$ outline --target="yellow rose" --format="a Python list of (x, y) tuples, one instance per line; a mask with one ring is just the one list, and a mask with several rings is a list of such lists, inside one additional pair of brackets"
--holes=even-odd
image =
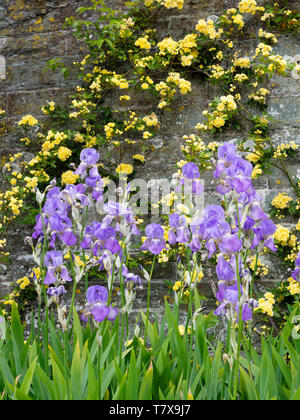
[(125, 164), (123, 163), (119, 165), (116, 169), (116, 173), (121, 174), (125, 174), (130, 175), (133, 171), (133, 166), (129, 164)]

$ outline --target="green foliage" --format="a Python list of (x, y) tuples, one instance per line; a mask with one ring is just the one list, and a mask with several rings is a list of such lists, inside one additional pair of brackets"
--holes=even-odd
[[(19, 222), (32, 224), (36, 213), (29, 200), (36, 186), (44, 186), (55, 177), (59, 186), (63, 183), (62, 175), (79, 161), (80, 150), (85, 147), (104, 147), (107, 158), (116, 154), (121, 162), (125, 151), (133, 145), (143, 152), (152, 148), (147, 142), (159, 129), (159, 119), (156, 114), (143, 116), (131, 111), (120, 112), (118, 108), (131, 99), (128, 94), (139, 95), (145, 91), (152, 96), (159, 113), (171, 109), (172, 102), (180, 95), (187, 95), (193, 88), (187, 77), (194, 74), (219, 90), (203, 112), (205, 119), (194, 128), (199, 132), (186, 137), (182, 150), (185, 160), (196, 162), (202, 170), (212, 169), (211, 162), (216, 156), (219, 144), (215, 142), (206, 143), (200, 136), (221, 133), (229, 127), (239, 130), (249, 127), (249, 136), (241, 141), (239, 147), (255, 165), (256, 175), (271, 174), (274, 168), (279, 169), (289, 181), (296, 195), (286, 209), (286, 215), (299, 216), (299, 180), (289, 174), (285, 159), (295, 157), (297, 152), (291, 145), (284, 145), (284, 153), (273, 143), (270, 132), (271, 117), (266, 113), (268, 90), (264, 88), (274, 74), (285, 76), (296, 66), (286, 62), (281, 56), (271, 54), (272, 44), (277, 42), (274, 35), (262, 32), (255, 55), (249, 58), (235, 56), (232, 49), (238, 37), (243, 37), (244, 20), (236, 9), (229, 9), (215, 23), (201, 22), (186, 38), (176, 41), (171, 36), (161, 41), (156, 29), (156, 16), (163, 4), (154, 0), (148, 9), (141, 0), (124, 3), (129, 7), (123, 12), (107, 7), (104, 0), (92, 0), (92, 6), (77, 9), (78, 14), (93, 13), (93, 19), (66, 18), (66, 24), (84, 44), (89, 53), (80, 63), (74, 63), (79, 81), (69, 107), (50, 102), (43, 107), (43, 112), (50, 117), (51, 130), (39, 123), (31, 116), (20, 121), (26, 137), (21, 139), (26, 145), (39, 150), (31, 161), (22, 164), (20, 173), (11, 172), (10, 163), (5, 167), (11, 174), (6, 177), (12, 188), (1, 204), (4, 224), (10, 222), (9, 213)], [(184, 301), (189, 307), (186, 326), (178, 325), (179, 305), (171, 308), (166, 301), (163, 319), (151, 324), (148, 314), (141, 314), (145, 331), (145, 341), (137, 333), (130, 343), (128, 331), (124, 334), (125, 315), (121, 314), (113, 326), (106, 321), (97, 327), (90, 325), (82, 326), (75, 310), (69, 314), (68, 321), (73, 321), (69, 329), (59, 330), (53, 316), (47, 317), (50, 308), (46, 307), (46, 318), (26, 332), (26, 341), (20, 314), (30, 296), (35, 298), (33, 285), (14, 295), (19, 306), (8, 297), (6, 304), (12, 303), (11, 320), (5, 324), (5, 338), (0, 339), (0, 399), (29, 400), (82, 400), (124, 399), (131, 400), (196, 399), (221, 400), (238, 398), (242, 400), (300, 399), (300, 347), (298, 332), (293, 320), (297, 313), (292, 304), (299, 304), (299, 298), (292, 296), (287, 284), (280, 286), (290, 316), (284, 318), (278, 310), (274, 313), (287, 323), (275, 338), (270, 334), (262, 339), (259, 354), (246, 334), (242, 337), (241, 358), (227, 345), (217, 342), (209, 329), (215, 326), (214, 315), (199, 315), (192, 320), (193, 310), (200, 310), (200, 297), (196, 289), (192, 302), (190, 296)], [(299, 30), (299, 11), (287, 11), (287, 6), (274, 3), (257, 12), (257, 17), (268, 27), (283, 32)], [(72, 72), (61, 59), (53, 58), (48, 63), (46, 70), (57, 71), (67, 78)], [(292, 246), (279, 244), (278, 257), (293, 266)], [(100, 168), (101, 175), (115, 176), (115, 169), (109, 162), (106, 168)], [(109, 96), (119, 94), (117, 109), (106, 103)], [(138, 266), (139, 260), (128, 260), (128, 267)], [(178, 257), (173, 249), (167, 258)], [(284, 216), (274, 209), (272, 215)], [(13, 156), (11, 162), (15, 162), (19, 157)], [(279, 286), (273, 293), (278, 296)]]
[[(26, 400), (97, 400), (105, 399), (148, 400), (181, 399), (222, 400), (231, 398), (231, 379), (230, 358), (224, 356), (223, 344), (219, 342), (215, 347), (211, 342), (208, 332), (211, 316), (198, 315), (195, 324), (194, 335), (180, 335), (177, 322), (167, 302), (162, 324), (148, 322), (148, 343), (145, 347), (142, 338), (136, 337), (122, 349), (121, 360), (119, 364), (119, 350), (118, 321), (113, 325), (107, 323), (101, 324), (99, 332), (89, 325), (82, 327), (75, 310), (73, 314), (74, 321), (71, 329), (63, 333), (55, 328), (54, 319), (49, 321), (50, 340), (48, 358), (45, 351), (45, 341), (39, 339), (32, 326), (28, 340), (24, 341), (23, 327), (18, 314), (17, 307), (13, 304), (11, 321), (8, 325), (6, 338), (0, 341), (0, 394), (3, 399)], [(268, 337), (262, 340), (261, 354), (246, 342), (244, 355), (240, 360), (240, 380), (237, 397), (242, 400), (299, 400), (300, 386), (299, 366), (300, 360), (300, 339), (292, 336), (296, 308), (291, 314), (280, 334), (276, 338)]]

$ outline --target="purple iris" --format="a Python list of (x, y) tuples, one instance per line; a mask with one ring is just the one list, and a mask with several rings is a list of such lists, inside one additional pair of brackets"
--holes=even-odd
[(295, 270), (292, 272), (291, 276), (294, 280), (299, 282), (300, 280), (300, 251), (299, 253), (296, 260), (295, 261)]
[(115, 230), (118, 231), (120, 230), (120, 222), (125, 221), (129, 226), (132, 234), (137, 235), (141, 235), (136, 225), (136, 220), (132, 211), (125, 206), (117, 202), (112, 201), (108, 201), (108, 202), (104, 204), (103, 209), (107, 214), (103, 219), (102, 223), (108, 226), (115, 222), (116, 222)]
[(133, 273), (130, 273), (127, 267), (123, 264), (122, 267), (122, 275), (124, 278), (125, 282), (131, 284), (135, 283), (140, 285), (140, 286), (142, 285), (142, 281), (140, 277), (140, 276), (137, 275)]
[(251, 176), (253, 168), (251, 163), (245, 160), (238, 157), (232, 161), (231, 165), (227, 171), (227, 176), (224, 181), (228, 183), (239, 193), (246, 192), (251, 185)]
[(97, 285), (95, 286), (90, 286), (87, 290), (87, 295), (86, 293), (87, 301), (87, 306), (88, 310), (94, 317), (95, 321), (100, 322), (104, 321), (106, 319), (111, 321), (115, 320), (118, 314), (118, 310), (111, 306), (107, 306), (108, 292), (106, 288), (102, 286)]
[(234, 270), (232, 268), (229, 262), (224, 259), (223, 255), (221, 255), (218, 259), (216, 270), (219, 280), (226, 282), (227, 284), (231, 284), (233, 280), (237, 279), (236, 278), (236, 274)]
[(49, 218), (54, 215), (58, 215), (60, 217), (67, 217), (68, 211), (70, 204), (62, 199), (60, 195), (60, 190), (58, 187), (54, 187), (48, 192), (46, 197), (46, 201), (42, 210), (43, 214), (43, 219), (40, 214), (36, 218), (36, 223), (32, 237), (36, 240), (44, 235), (44, 227), (48, 232), (49, 230)]
[(258, 201), (253, 201), (250, 206), (248, 216), (249, 214), (249, 217), (256, 221), (258, 221), (263, 220), (268, 218), (268, 216), (262, 209)]
[(263, 246), (268, 248), (274, 252), (278, 251), (274, 243), (274, 238), (273, 240), (272, 236), (276, 231), (276, 226), (272, 220), (268, 219), (265, 219), (260, 222), (259, 226), (255, 227), (252, 228), (253, 232), (254, 232), (254, 236), (251, 248), (254, 249), (261, 244)]
[(169, 217), (169, 224), (171, 228), (169, 232), (169, 237), (168, 237), (170, 245), (174, 245), (176, 242), (180, 243), (184, 243), (188, 242), (190, 237), (190, 233), (186, 222), (186, 218), (178, 213), (172, 213)]
[(214, 174), (215, 179), (216, 178), (225, 177), (227, 173), (227, 169), (230, 165), (232, 161), (238, 157), (236, 153), (236, 146), (232, 144), (227, 142), (218, 147), (218, 160)]
[(243, 193), (247, 192), (252, 195), (253, 189), (251, 180), (251, 176), (253, 168), (251, 163), (239, 157), (236, 152), (236, 147), (230, 143), (224, 143), (224, 145), (220, 146), (218, 150), (218, 157), (219, 159), (216, 165), (216, 169), (214, 173), (214, 177), (220, 179), (220, 183), (217, 187), (217, 191), (221, 194), (225, 194), (232, 190), (234, 190), (239, 193)]
[[(216, 296), (219, 302), (221, 302), (217, 309), (214, 312), (215, 315), (220, 316), (224, 316), (231, 307), (239, 314), (239, 296), (238, 287), (237, 283), (231, 286), (227, 286), (225, 282), (221, 281), (219, 284), (219, 289)], [(252, 311), (251, 307), (252, 301), (243, 303), (242, 308), (242, 321), (249, 321), (252, 317)], [(241, 296), (243, 292), (241, 289)]]
[(81, 162), (86, 163), (84, 164), (91, 165), (96, 164), (99, 160), (100, 159), (100, 155), (95, 149), (91, 148), (86, 148), (81, 151), (80, 158)]
[(87, 302), (93, 304), (94, 304), (98, 302), (105, 303), (108, 299), (108, 292), (106, 288), (102, 286), (97, 286), (99, 285), (95, 286), (90, 286), (87, 290), (86, 296), (87, 298)]
[(77, 237), (73, 232), (72, 225), (72, 221), (67, 216), (59, 215), (58, 213), (54, 213), (49, 219), (49, 224), (51, 228), (51, 240), (50, 245), (53, 249), (55, 246), (55, 242), (57, 235), (61, 241), (68, 246), (74, 246), (77, 242)]
[(209, 205), (205, 207), (204, 212), (204, 220), (208, 221), (213, 220), (215, 220), (219, 222), (225, 221), (226, 218), (224, 210), (220, 205)]
[[(100, 158), (100, 154), (94, 149), (90, 148), (86, 148), (81, 151), (80, 158), (81, 163), (75, 172), (75, 174), (80, 176), (82, 179), (86, 178), (87, 174), (87, 170), (95, 166), (99, 160)], [(91, 174), (91, 179), (93, 176), (93, 174)]]
[(67, 269), (64, 264), (64, 260), (62, 252), (58, 251), (49, 251), (45, 256), (44, 263), (48, 270), (44, 280), (44, 284), (49, 285), (61, 280), (68, 282), (73, 281), (69, 274)]
[(82, 242), (81, 243), (81, 248), (86, 249), (91, 248), (95, 256), (99, 256), (99, 252), (106, 249), (110, 251), (113, 254), (118, 254), (122, 250), (118, 240), (116, 237), (116, 233), (115, 229), (102, 223), (94, 222), (93, 221), (92, 225), (88, 225), (85, 229)]
[(183, 165), (182, 169), (182, 173), (185, 178), (190, 179), (195, 179), (200, 177), (200, 173), (199, 170), (198, 165), (192, 162), (190, 162)]
[(62, 198), (60, 188), (56, 187), (53, 187), (47, 194), (47, 198), (43, 208), (43, 213), (46, 217), (50, 217), (52, 214), (57, 213), (61, 215), (66, 214), (70, 205), (67, 201)]
[(180, 182), (180, 186), (186, 185), (186, 183), (190, 184), (191, 186), (191, 190), (192, 194), (199, 195), (203, 194), (204, 190), (204, 186), (202, 180), (198, 178), (200, 178), (200, 174), (198, 166), (194, 163), (190, 162), (183, 165), (182, 170), (183, 178), (181, 178)]
[(223, 145), (219, 146), (218, 151), (218, 159), (221, 161), (227, 162), (232, 160), (237, 157), (236, 150), (236, 148), (234, 144), (227, 142), (226, 141)]
[(69, 216), (72, 206), (83, 208), (91, 205), (90, 201), (84, 193), (86, 188), (81, 184), (77, 185), (67, 185), (65, 189), (61, 191), (58, 187), (54, 187), (48, 192), (45, 204), (42, 210), (44, 216), (38, 215), (36, 219), (36, 223), (32, 237), (37, 240), (44, 235), (44, 226), (50, 238), (50, 247), (55, 249), (56, 240), (57, 238), (67, 246), (74, 246), (77, 242), (77, 238), (73, 231), (73, 224)]
[(205, 247), (209, 253), (208, 257), (210, 259), (219, 246), (220, 252), (231, 253), (237, 253), (242, 247), (242, 242), (235, 234), (231, 233), (231, 227), (225, 220), (225, 213), (222, 207), (218, 205), (209, 205), (204, 210), (204, 217), (202, 221), (196, 221), (191, 225), (192, 239), (189, 245), (192, 251), (194, 252), (199, 250), (201, 246), (201, 241), (205, 241)]
[(221, 238), (219, 238), (218, 245), (221, 252), (228, 253), (236, 253), (241, 250), (243, 244), (242, 243), (241, 239), (237, 238), (239, 237), (234, 234), (231, 234), (227, 233)]
[(57, 287), (51, 287), (47, 290), (47, 294), (49, 294), (51, 296), (58, 296), (56, 297), (63, 295), (67, 293), (67, 292), (63, 285), (61, 285)]
[(222, 207), (218, 205), (208, 205), (204, 210), (204, 215), (203, 219), (197, 218), (193, 219), (190, 226), (192, 234), (191, 240), (189, 244), (190, 249), (194, 252), (199, 251), (204, 243), (205, 239), (208, 239), (205, 245), (209, 252), (209, 259), (217, 248), (214, 239), (222, 235), (218, 229), (219, 224), (225, 223), (224, 228), (226, 225), (226, 231), (230, 232), (230, 227), (225, 221), (225, 213)]
[(145, 231), (146, 233), (146, 239), (145, 241), (140, 248), (141, 250), (145, 251), (149, 251), (153, 254), (156, 255), (160, 254), (163, 249), (165, 248), (166, 244), (164, 238), (164, 230), (159, 224), (155, 223), (152, 223), (147, 226)]
[(62, 198), (71, 205), (76, 205), (78, 202), (83, 207), (91, 206), (91, 202), (87, 196), (85, 194), (87, 188), (86, 185), (82, 184), (78, 184), (76, 185), (67, 185), (64, 190), (61, 191), (60, 196)]

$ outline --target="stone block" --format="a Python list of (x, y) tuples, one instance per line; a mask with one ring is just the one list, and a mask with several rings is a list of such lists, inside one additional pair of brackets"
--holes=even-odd
[(268, 113), (276, 120), (272, 123), (272, 127), (283, 127), (281, 126), (300, 127), (300, 96), (292, 96), (290, 97), (271, 97), (269, 102), (268, 109)]
[[(47, 64), (47, 60), (39, 60), (34, 62), (26, 61), (10, 65), (7, 70), (7, 78), (5, 87), (7, 91), (30, 90), (38, 90), (42, 88), (57, 88), (60, 86), (66, 87), (74, 84), (77, 79), (74, 74), (70, 73), (70, 75), (66, 80), (60, 72), (45, 71)], [(65, 65), (72, 68), (72, 62), (76, 60), (68, 58), (63, 59)]]
[(7, 109), (8, 115), (12, 116), (16, 116), (30, 114), (37, 116), (42, 115), (41, 108), (42, 106), (47, 103), (48, 100), (57, 100), (57, 98), (60, 98), (60, 103), (63, 105), (70, 101), (70, 95), (73, 90), (69, 88), (50, 88), (48, 89), (33, 90), (25, 91), (9, 92), (7, 95)]

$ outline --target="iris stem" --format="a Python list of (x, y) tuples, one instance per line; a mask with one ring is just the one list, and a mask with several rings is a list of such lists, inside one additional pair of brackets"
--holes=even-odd
[(146, 345), (147, 334), (148, 330), (148, 325), (150, 309), (150, 299), (151, 285), (151, 281), (153, 273), (156, 257), (156, 255), (154, 255), (152, 263), (151, 271), (150, 272), (148, 284), (147, 303), (147, 310), (146, 321), (145, 330), (144, 341), (144, 345)]
[(239, 366), (240, 352), (242, 333), (242, 313), (241, 296), (242, 298), (241, 291), (241, 281), (239, 273), (239, 253), (237, 253), (236, 256), (236, 264), (237, 268), (236, 270), (237, 274), (238, 294), (238, 329), (237, 348), (237, 352), (235, 362), (234, 384), (233, 397), (234, 400), (236, 400), (237, 396), (238, 381), (239, 375), (238, 376)]
[(74, 302), (75, 302), (76, 288), (77, 284), (76, 283), (76, 279), (73, 262), (72, 255), (70, 252), (70, 263), (72, 272), (73, 280), (73, 290), (72, 294), (71, 303), (67, 320), (67, 330), (68, 328), (73, 310)]
[[(82, 247), (82, 254), (85, 270), (85, 293), (87, 292), (88, 286), (88, 272), (86, 269), (86, 258), (85, 251)], [(87, 218), (88, 212), (88, 206), (85, 211), (84, 220), (84, 222), (82, 228), (81, 237), (81, 241), (83, 241), (84, 230), (85, 230)]]
[[(41, 204), (39, 201), (39, 209), (41, 217), (43, 228), (43, 236), (44, 234), (42, 251), (40, 263), (41, 279), (42, 283), (41, 290), (41, 294), (42, 292), (44, 296), (45, 308), (45, 334), (43, 334), (45, 342), (44, 341), (45, 353), (45, 368), (47, 376), (48, 374), (48, 346), (49, 324), (49, 309), (47, 303), (47, 298), (44, 281), (45, 277), (44, 257), (47, 249), (47, 240), (46, 227), (44, 221), (43, 213)], [(41, 306), (41, 298), (39, 301), (39, 312), (40, 314)]]
[[(251, 280), (249, 294), (249, 298), (252, 299), (253, 294), (253, 290), (254, 282), (256, 274), (256, 271), (258, 267), (259, 252), (257, 250), (256, 256), (254, 269)], [(249, 351), (251, 350), (252, 338), (252, 318), (249, 322), (249, 328), (248, 332), (249, 336)], [(249, 363), (250, 372), (251, 374), (251, 364)]]
[[(241, 289), (241, 280), (239, 270), (239, 251), (236, 255), (236, 272), (237, 276), (238, 296), (238, 329), (237, 348), (237, 352), (235, 362), (234, 383), (233, 396), (233, 400), (237, 400), (237, 393), (239, 374), (239, 363), (241, 346), (242, 330), (243, 326), (242, 321), (242, 304), (241, 300), (242, 296)], [(241, 238), (241, 229), (238, 204), (236, 201), (237, 216), (239, 228), (239, 238)]]
[[(125, 245), (125, 238), (123, 238), (122, 242), (121, 247), (123, 250), (122, 257), (119, 270), (120, 290), (121, 292), (121, 304), (122, 308), (124, 307), (126, 303), (125, 294), (125, 287), (123, 279), (122, 271), (122, 267), (124, 260), (125, 255), (127, 259), (127, 253)], [(124, 324), (125, 324), (124, 320), (125, 314), (126, 316), (126, 325), (127, 335), (128, 333), (128, 315), (126, 311), (126, 314), (122, 312), (121, 331), (120, 349), (119, 356), (119, 364), (121, 364), (122, 353), (124, 336)], [(108, 304), (110, 303), (112, 290), (114, 274), (115, 260), (113, 264), (112, 277), (112, 281), (111, 286), (109, 292)]]

